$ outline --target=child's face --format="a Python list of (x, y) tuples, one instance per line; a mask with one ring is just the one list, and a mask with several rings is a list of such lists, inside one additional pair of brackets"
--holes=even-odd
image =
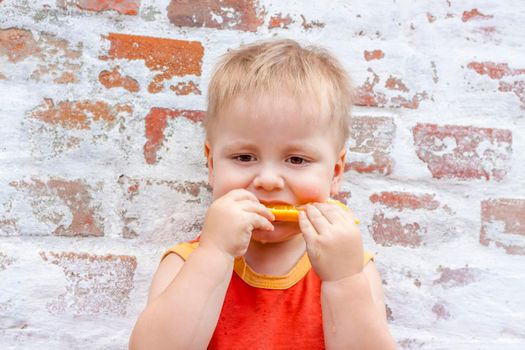
[[(261, 98), (255, 103), (239, 99), (234, 100), (218, 114), (211, 131), (211, 139), (206, 142), (209, 172), (209, 182), (213, 189), (213, 199), (218, 198), (234, 189), (243, 188), (251, 192), (264, 204), (282, 204), (299, 205), (311, 202), (324, 202), (333, 194), (337, 193), (344, 167), (345, 150), (340, 148), (340, 134), (327, 118), (304, 118), (304, 112), (311, 113), (315, 106), (308, 106), (308, 101), (300, 105), (292, 99), (281, 96), (277, 98)], [(297, 223), (274, 222), (275, 230), (271, 232), (259, 230), (253, 230), (252, 239), (267, 242), (283, 241), (300, 232)]]

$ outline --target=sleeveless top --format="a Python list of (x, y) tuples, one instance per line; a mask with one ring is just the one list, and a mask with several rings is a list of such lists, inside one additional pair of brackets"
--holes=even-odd
[[(311, 266), (307, 253), (305, 253), (288, 274), (281, 276), (259, 274), (251, 269), (246, 263), (243, 257), (235, 259), (233, 272), (216, 328), (207, 349), (226, 349), (230, 350), (261, 349), (267, 350), (276, 349), (324, 349), (324, 340), (320, 297), (321, 289), (321, 281)], [(165, 252), (162, 258), (171, 253), (176, 253), (185, 261), (198, 246), (198, 240), (175, 245)], [(364, 251), (364, 265), (374, 258), (370, 253)]]

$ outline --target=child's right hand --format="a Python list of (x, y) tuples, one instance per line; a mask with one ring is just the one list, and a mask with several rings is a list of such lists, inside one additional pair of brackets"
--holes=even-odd
[(209, 208), (205, 218), (200, 240), (200, 247), (216, 249), (227, 254), (234, 258), (244, 255), (248, 249), (253, 229), (273, 230), (274, 228), (271, 222), (274, 220), (274, 215), (264, 205), (260, 203), (256, 196), (250, 192), (244, 189), (235, 189), (222, 196), (214, 201)]

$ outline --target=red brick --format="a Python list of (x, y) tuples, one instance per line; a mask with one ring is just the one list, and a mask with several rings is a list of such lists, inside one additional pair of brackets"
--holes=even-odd
[(13, 28), (7, 29), (0, 29), (0, 55), (7, 56), (9, 62), (17, 63), (31, 56), (37, 56), (40, 51), (38, 44), (35, 40), (31, 31), (23, 29)]
[(485, 200), (481, 202), (481, 220), (480, 243), (487, 246), (493, 244), (498, 247), (502, 248), (509, 254), (525, 255), (525, 199), (498, 198)]
[[(202, 229), (202, 218), (198, 217), (187, 218), (181, 212), (193, 206), (194, 208), (200, 204), (202, 199), (211, 193), (211, 189), (205, 181), (177, 181), (153, 179), (133, 178), (121, 174), (118, 181), (125, 194), (125, 206), (120, 211), (121, 220), (124, 224), (122, 234), (124, 238), (133, 238), (146, 239), (151, 242), (172, 244), (174, 234), (170, 230), (171, 225), (177, 225), (176, 230), (181, 234), (186, 234), (189, 240)], [(170, 205), (176, 196), (181, 209), (175, 209), (183, 219), (174, 224), (172, 217), (163, 224), (161, 229), (150, 228), (148, 223), (149, 215), (155, 216), (155, 207), (150, 204), (155, 200), (155, 205)], [(145, 204), (149, 209), (144, 209)], [(163, 230), (168, 232), (158, 232)]]
[(67, 129), (75, 129), (86, 130), (91, 128), (91, 124), (98, 122), (102, 122), (111, 125), (115, 122), (120, 113), (132, 113), (132, 106), (128, 104), (119, 104), (112, 106), (105, 102), (101, 101), (92, 101), (88, 100), (82, 101), (62, 101), (55, 105), (52, 99), (46, 98), (43, 104), (31, 112), (30, 117), (41, 120), (49, 124), (55, 124)]
[(170, 85), (170, 89), (176, 93), (176, 95), (191, 95), (189, 94), (197, 95), (201, 95), (201, 91), (198, 86), (194, 82), (190, 81), (188, 82), (180, 82), (175, 85), (176, 86)]
[(520, 108), (524, 110), (525, 110), (525, 81), (521, 80), (522, 81), (515, 81), (512, 83), (508, 83), (501, 81), (499, 83), (499, 89), (497, 90), (504, 92), (511, 92), (515, 94), (518, 98), (520, 100), (521, 104)]
[(409, 91), (405, 84), (399, 79), (392, 76), (390, 76), (387, 80), (385, 84), (386, 89), (395, 90), (406, 92), (408, 92)]
[(30, 78), (34, 80), (39, 81), (48, 75), (52, 78), (54, 83), (62, 84), (75, 83), (79, 81), (77, 75), (82, 65), (81, 59), (82, 51), (82, 43), (77, 44), (76, 48), (72, 48), (68, 41), (56, 37), (46, 33), (39, 33), (38, 40), (35, 39), (32, 32), (28, 30), (16, 28), (10, 28), (6, 29), (0, 29), (0, 56), (7, 56), (8, 61), (14, 63), (20, 62), (30, 57), (36, 58), (40, 63), (35, 70), (31, 73)]
[(19, 234), (18, 219), (10, 218), (2, 218), (4, 219), (0, 219), (0, 236), (10, 236)]
[(381, 213), (376, 212), (373, 217), (372, 230), (372, 236), (376, 243), (385, 246), (389, 246), (398, 245), (413, 248), (421, 246), (423, 237), (426, 233), (426, 229), (423, 228), (416, 222), (406, 224), (402, 224), (399, 217), (394, 217), (390, 218)]
[(433, 124), (417, 124), (413, 129), (414, 142), (418, 156), (428, 167), (434, 178), (454, 178), (462, 180), (480, 179), (500, 181), (506, 176), (512, 151), (512, 132), (508, 130), (488, 128), (480, 128), (469, 126), (460, 126), (450, 125), (440, 126)]
[(520, 75), (525, 74), (525, 69), (513, 69), (509, 68), (508, 64), (504, 63), (484, 62), (471, 62), (466, 66), (481, 75), (488, 75), (492, 79), (500, 79), (504, 77)]
[(485, 15), (479, 12), (477, 8), (475, 8), (469, 11), (464, 11), (462, 17), (462, 21), (465, 22), (478, 19), (488, 19), (493, 18), (493, 15)]
[(14, 262), (16, 261), (16, 259), (10, 256), (9, 256), (2, 252), (0, 252), (0, 272), (4, 270)]
[[(404, 95), (396, 95), (386, 94), (380, 91), (377, 91), (376, 87), (381, 80), (377, 74), (370, 68), (367, 70), (373, 74), (372, 82), (369, 77), (361, 86), (357, 86), (356, 91), (356, 99), (355, 104), (359, 106), (372, 107), (382, 107), (399, 108), (418, 109), (420, 102), (429, 98), (428, 93), (424, 91), (413, 93), (403, 84), (404, 88), (403, 91)], [(402, 90), (398, 88), (394, 89), (388, 87), (393, 87), (392, 82), (387, 81), (385, 86), (391, 90)]]
[(75, 6), (81, 9), (86, 10), (98, 12), (103, 11), (112, 10), (116, 11), (121, 14), (130, 15), (137, 15), (140, 5), (140, 0), (71, 0), (66, 0), (64, 6)]
[(111, 72), (106, 70), (102, 71), (99, 75), (99, 80), (102, 85), (109, 89), (116, 87), (121, 87), (131, 92), (139, 92), (139, 85), (137, 81), (129, 76), (122, 76), (119, 71), (120, 67), (116, 65)]
[[(11, 182), (9, 185), (17, 189), (25, 191), (29, 194), (34, 213), (37, 219), (45, 223), (54, 225), (57, 227), (53, 230), (53, 234), (59, 236), (103, 236), (104, 234), (102, 219), (97, 215), (99, 208), (92, 205), (91, 187), (79, 180), (74, 181), (55, 178), (46, 182), (36, 179), (32, 179), (32, 182), (20, 181)], [(66, 213), (72, 217), (71, 221), (66, 228), (62, 223), (66, 215), (59, 207), (64, 204), (70, 211)], [(49, 202), (54, 203), (47, 212), (43, 212), (39, 209), (43, 206), (49, 207)], [(57, 209), (53, 209), (56, 205)]]
[(443, 320), (449, 319), (451, 315), (444, 305), (441, 303), (437, 303), (432, 307), (432, 311), (436, 316), (438, 320), (441, 319), (445, 319)]
[(364, 53), (364, 57), (366, 61), (377, 60), (382, 59), (384, 56), (384, 52), (381, 50), (377, 50), (369, 51), (365, 50)]
[(349, 191), (340, 191), (336, 194), (332, 197), (332, 198), (341, 202), (345, 204), (348, 204), (348, 200), (351, 196), (351, 192)]
[(146, 117), (145, 124), (146, 122), (145, 135), (148, 140), (144, 146), (144, 153), (145, 159), (148, 164), (155, 164), (157, 161), (157, 152), (162, 146), (164, 139), (164, 130), (166, 127), (168, 119), (182, 117), (190, 120), (194, 122), (200, 122), (203, 120), (205, 112), (203, 111), (187, 110), (173, 110), (162, 108), (152, 108), (150, 112)]
[(311, 30), (315, 28), (321, 28), (325, 27), (326, 24), (317, 20), (313, 20), (309, 22), (306, 19), (304, 15), (301, 15), (302, 23), (301, 22), (302, 27), (306, 30)]
[[(393, 166), (393, 160), (390, 156), (393, 141), (395, 134), (395, 125), (392, 118), (380, 117), (352, 117), (350, 125), (350, 138), (351, 144), (349, 150), (350, 150), (345, 167), (345, 171), (352, 170), (361, 173), (377, 173), (385, 175), (391, 174)], [(366, 160), (359, 160), (364, 157)]]
[(433, 281), (433, 285), (440, 285), (446, 287), (451, 287), (464, 286), (474, 282), (477, 280), (478, 271), (468, 267), (456, 268), (455, 269), (446, 267), (442, 267), (440, 266), (438, 270), (441, 274), (439, 278)]
[(57, 296), (55, 300), (47, 305), (47, 309), (54, 314), (92, 315), (97, 314), (126, 315), (130, 294), (134, 286), (134, 278), (137, 262), (135, 256), (115, 255), (111, 254), (105, 255), (97, 255), (73, 252), (41, 252), (40, 255), (44, 261), (59, 266), (63, 271), (67, 283), (64, 294)]
[(111, 43), (108, 55), (99, 58), (106, 60), (126, 59), (129, 60), (143, 60), (147, 68), (154, 72), (161, 72), (154, 76), (153, 80), (149, 85), (147, 90), (151, 93), (158, 93), (164, 89), (164, 81), (176, 77), (180, 77), (188, 75), (193, 75), (200, 76), (202, 71), (202, 60), (204, 52), (204, 48), (200, 42), (141, 36), (122, 34), (110, 33), (107, 38)]
[(271, 29), (277, 28), (281, 28), (288, 29), (288, 26), (292, 24), (293, 22), (292, 18), (288, 15), (284, 16), (280, 13), (279, 14), (272, 16), (270, 19), (268, 28)]
[(200, 1), (178, 0), (172, 0), (167, 8), (168, 12), (168, 17), (171, 23), (180, 27), (203, 27), (221, 29), (230, 29), (255, 32), (263, 24), (265, 14), (264, 9), (260, 9), (258, 0), (210, 0)]
[(417, 209), (434, 210), (439, 207), (440, 203), (434, 199), (436, 195), (426, 194), (419, 195), (403, 192), (383, 192), (379, 193), (375, 193), (370, 196), (370, 201), (373, 203), (378, 203), (384, 206), (402, 211), (402, 210), (407, 209), (415, 210)]

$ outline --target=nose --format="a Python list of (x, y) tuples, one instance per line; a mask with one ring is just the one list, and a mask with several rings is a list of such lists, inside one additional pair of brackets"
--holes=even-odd
[(256, 189), (262, 189), (266, 191), (270, 191), (283, 189), (284, 185), (284, 180), (275, 168), (271, 166), (263, 166), (254, 177), (253, 184)]

